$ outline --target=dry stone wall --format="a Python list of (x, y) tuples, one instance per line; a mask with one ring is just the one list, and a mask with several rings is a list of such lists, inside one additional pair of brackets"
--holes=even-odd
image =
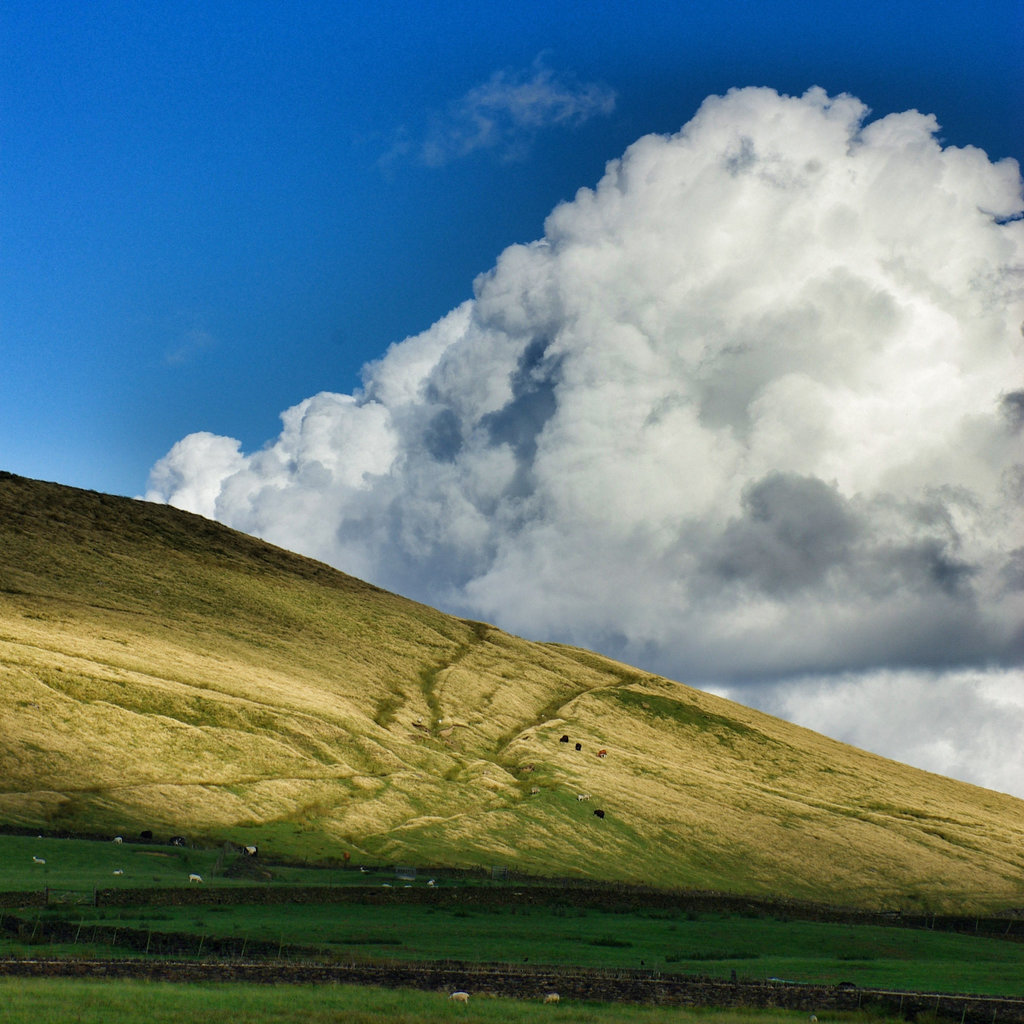
[(894, 992), (853, 988), (762, 983), (731, 983), (714, 980), (662, 976), (655, 972), (544, 968), (516, 965), (445, 962), (424, 964), (387, 962), (339, 964), (237, 961), (179, 961), (35, 960), (0, 960), (0, 975), (30, 977), (128, 978), (171, 981), (332, 984), (343, 983), (415, 988), (442, 992), (460, 989), (476, 994), (539, 1000), (545, 992), (558, 991), (562, 998), (692, 1007), (781, 1008), (813, 1013), (873, 1008), (911, 1020), (925, 1015), (972, 1024), (1024, 1024), (1024, 999)]

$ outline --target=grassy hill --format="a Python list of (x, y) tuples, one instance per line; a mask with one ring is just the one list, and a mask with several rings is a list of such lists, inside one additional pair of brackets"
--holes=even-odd
[(906, 767), (722, 699), (572, 647), (524, 641), (485, 624), (453, 618), (212, 522), (172, 508), (0, 474), (0, 823), (92, 833), (152, 831), (242, 841), (291, 856), (423, 864), (507, 864), (538, 872), (886, 907), (991, 910), (1024, 906), (1024, 801)]

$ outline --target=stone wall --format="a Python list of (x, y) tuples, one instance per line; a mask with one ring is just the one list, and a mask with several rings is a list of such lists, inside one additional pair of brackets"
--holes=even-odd
[(106, 978), (141, 978), (153, 980), (276, 983), (346, 983), (415, 988), (442, 992), (461, 989), (478, 996), (494, 995), (539, 1000), (546, 992), (557, 991), (562, 998), (694, 1007), (783, 1008), (812, 1013), (873, 1008), (911, 1020), (925, 1014), (972, 1024), (1024, 1024), (1024, 999), (891, 992), (856, 988), (760, 983), (738, 983), (664, 976), (652, 971), (564, 969), (511, 965), (470, 964), (448, 961), (428, 964), (396, 963), (306, 964), (279, 962), (40, 960), (0, 960), (0, 974), (12, 976)]

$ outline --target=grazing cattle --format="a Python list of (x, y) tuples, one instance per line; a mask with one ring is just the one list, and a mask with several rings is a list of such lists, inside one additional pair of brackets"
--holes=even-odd
[(603, 758), (607, 756), (607, 749), (602, 749), (598, 751), (596, 757)]
[(576, 742), (578, 743), (575, 743), (575, 750), (577, 751), (581, 751), (582, 749), (582, 745), (580, 742)]
[(112, 842), (116, 844), (123, 844), (123, 837), (119, 835), (113, 838)]
[(117, 869), (113, 871), (113, 875), (116, 876), (122, 876), (124, 873), (123, 869)]
[(450, 994), (449, 1000), (465, 1004), (468, 1004), (469, 998), (469, 993), (464, 991), (455, 991)]
[(254, 857), (258, 855), (258, 846), (254, 845), (248, 845), (243, 847), (242, 851), (244, 855)]
[(45, 859), (33, 855), (32, 858), (33, 863), (38, 864), (45, 865), (46, 863)]
[(560, 1000), (560, 995), (556, 992), (550, 992), (545, 995), (543, 999), (543, 1004), (557, 1004)]
[(586, 801), (590, 800), (591, 796), (588, 792), (585, 794), (577, 794), (577, 801), (579, 802)]
[(359, 866), (359, 871), (364, 874), (368, 873), (368, 869), (363, 866)]
[(558, 742), (562, 743), (566, 743), (566, 745), (569, 741), (569, 738), (567, 734), (563, 734)]
[(604, 819), (605, 815), (605, 811), (601, 809), (595, 809), (594, 814), (597, 818)]
[(189, 883), (202, 883), (203, 881), (202, 877), (198, 874), (190, 873), (188, 877)]
[(185, 847), (186, 841), (183, 836), (175, 836), (170, 839), (170, 845), (181, 847)]

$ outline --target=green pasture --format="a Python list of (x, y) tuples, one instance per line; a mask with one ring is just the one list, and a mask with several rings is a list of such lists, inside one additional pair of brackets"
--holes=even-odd
[[(362, 903), (120, 907), (62, 904), (0, 911), (0, 915), (32, 924), (31, 930), (0, 927), (0, 955), (33, 956), (41, 952), (71, 956), (135, 956), (129, 945), (105, 946), (101, 925), (145, 935), (171, 933), (194, 938), (197, 956), (212, 938), (268, 944), (285, 957), (328, 959), (453, 960), (655, 970), (667, 973), (750, 980), (781, 979), (786, 981), (939, 992), (1024, 996), (1024, 944), (972, 935), (904, 928), (785, 920), (780, 917), (689, 912), (673, 907), (580, 908), (572, 905), (571, 891), (538, 905), (514, 896), (523, 885), (501, 886), (507, 896), (495, 905), (462, 905), (445, 894), (466, 884), (492, 885), (478, 878), (467, 883), (440, 878), (429, 903), (402, 902), (406, 888), (427, 889), (427, 875), (420, 871), (414, 881), (399, 880), (393, 869), (372, 871), (265, 864), (226, 850), (0, 835), (0, 891), (83, 891), (111, 888), (189, 888), (188, 873), (202, 874), (204, 888), (230, 888), (236, 884), (361, 885), (377, 892), (390, 885), (388, 901), (380, 906)], [(39, 946), (47, 922), (72, 925), (75, 942)]]
[[(189, 886), (188, 874), (198, 873), (207, 885), (267, 884), (310, 885), (365, 884), (371, 881), (394, 881), (394, 871), (365, 876), (356, 868), (332, 868), (277, 865), (268, 870), (258, 861), (246, 862), (235, 852), (226, 853), (222, 847), (196, 848), (154, 843), (101, 841), (77, 839), (0, 835), (0, 891), (38, 891), (44, 888), (76, 890)], [(45, 864), (35, 863), (34, 856), (44, 860)]]
[[(450, 1002), (444, 993), (339, 985), (305, 985), (197, 984), (0, 978), (0, 999), (5, 1024), (108, 1024), (112, 1019), (122, 1024), (231, 1024), (244, 1020), (250, 1024), (355, 1024), (441, 1024), (469, 1019), (496, 1024), (529, 1024), (558, 1021), (568, 1024), (759, 1024), (805, 1024), (806, 1013), (762, 1010), (691, 1010), (563, 1000), (556, 1006), (544, 1005), (538, 1000), (517, 1000), (473, 995), (467, 1007)], [(819, 1014), (822, 1024), (888, 1024), (888, 1018), (855, 1014)]]
[[(1024, 945), (995, 939), (923, 930), (845, 925), (716, 914), (699, 915), (642, 909), (627, 912), (573, 909), (561, 906), (464, 908), (447, 906), (339, 904), (320, 906), (290, 905), (133, 908), (53, 907), (24, 913), (32, 921), (64, 920), (80, 926), (81, 946), (68, 943), (58, 948), (62, 955), (125, 955), (126, 951), (92, 946), (90, 926), (103, 924), (143, 932), (194, 935), (197, 952), (213, 936), (271, 943), (286, 955), (327, 959), (454, 960), (656, 970), (665, 973), (729, 978), (734, 971), (739, 980), (781, 979), (794, 982), (828, 984), (851, 982), (860, 987), (1014, 996), (1024, 996)], [(0, 942), (0, 951), (22, 955), (38, 955), (38, 947), (6, 939)]]

